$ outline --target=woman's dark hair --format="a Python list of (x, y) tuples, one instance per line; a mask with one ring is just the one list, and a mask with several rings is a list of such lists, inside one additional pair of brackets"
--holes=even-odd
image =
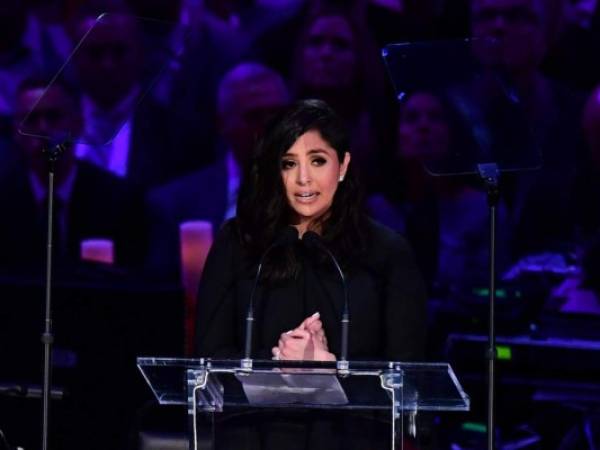
[[(340, 164), (350, 148), (348, 132), (343, 121), (325, 102), (318, 100), (302, 100), (290, 106), (270, 121), (258, 143), (241, 185), (237, 205), (237, 221), (241, 242), (253, 259), (259, 257), (285, 228), (289, 226), (291, 213), (281, 173), (282, 157), (301, 135), (309, 131), (318, 131), (323, 139), (336, 151)], [(362, 193), (350, 163), (343, 182), (339, 183), (329, 213), (320, 218), (318, 225), (322, 238), (336, 255), (345, 263), (364, 247), (365, 219), (362, 206)], [(297, 269), (292, 251), (281, 251), (272, 258), (270, 263), (265, 265), (265, 278), (282, 279), (294, 276)]]

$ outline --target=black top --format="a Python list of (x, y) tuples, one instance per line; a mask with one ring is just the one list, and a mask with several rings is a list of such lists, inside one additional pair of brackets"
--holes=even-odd
[[(349, 293), (350, 315), (348, 358), (352, 360), (368, 359), (412, 361), (423, 358), (425, 330), (425, 288), (408, 244), (402, 237), (380, 224), (372, 221), (368, 225), (369, 245), (365, 255), (350, 263), (346, 275)], [(297, 327), (305, 318), (316, 312), (320, 312), (330, 351), (339, 357), (343, 300), (343, 291), (340, 279), (331, 262), (320, 255), (321, 250), (307, 247), (299, 240), (293, 247), (301, 267), (294, 279), (276, 283), (262, 282), (257, 290), (254, 304), (255, 316), (253, 358), (271, 358), (271, 348), (277, 344), (280, 334)], [(235, 219), (225, 223), (220, 231), (208, 256), (199, 290), (197, 313), (197, 352), (199, 356), (224, 357), (238, 357), (243, 354), (246, 311), (258, 262), (248, 262), (248, 255), (238, 239)]]

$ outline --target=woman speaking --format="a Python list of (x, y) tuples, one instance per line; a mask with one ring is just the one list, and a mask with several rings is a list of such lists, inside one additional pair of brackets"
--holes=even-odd
[[(252, 292), (254, 316), (251, 354), (253, 358), (272, 358), (288, 360), (335, 360), (341, 355), (341, 319), (344, 308), (344, 294), (339, 274), (323, 246), (333, 254), (341, 266), (347, 285), (350, 320), (347, 359), (412, 361), (423, 358), (425, 321), (425, 289), (408, 244), (402, 237), (368, 218), (363, 211), (359, 186), (353, 174), (348, 134), (341, 119), (321, 100), (305, 100), (292, 105), (273, 120), (266, 129), (242, 181), (237, 204), (237, 216), (222, 227), (208, 256), (199, 290), (197, 313), (197, 355), (205, 357), (241, 357), (244, 353), (246, 316)], [(275, 246), (290, 230), (297, 230), (297, 238)], [(300, 448), (318, 448), (308, 439), (295, 443)], [(257, 267), (262, 260), (262, 269), (259, 282), (254, 290)], [(307, 245), (306, 235), (314, 239), (318, 234), (319, 245)], [(282, 448), (297, 448), (287, 442)]]

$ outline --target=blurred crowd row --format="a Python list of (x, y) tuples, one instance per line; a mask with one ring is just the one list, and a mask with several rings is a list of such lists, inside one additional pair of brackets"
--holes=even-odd
[[(62, 0), (3, 0), (0, 5), (0, 189), (4, 214), (0, 226), (0, 265), (6, 273), (39, 271), (44, 265), (48, 165), (45, 150), (67, 139), (74, 142), (56, 163), (56, 252), (62, 265), (80, 262), (82, 241), (99, 238), (111, 240), (115, 266), (157, 274), (168, 280), (179, 280), (180, 262), (179, 223), (192, 220), (208, 220), (216, 231), (224, 220), (235, 215), (236, 191), (256, 138), (271, 115), (295, 99), (316, 97), (327, 101), (347, 121), (352, 137), (352, 162), (362, 178), (371, 215), (407, 236), (431, 288), (440, 289), (484, 281), (487, 273), (488, 211), (485, 191), (476, 177), (431, 177), (422, 165), (428, 154), (455, 145), (454, 119), (445, 101), (430, 92), (411, 92), (398, 102), (381, 56), (381, 47), (394, 42), (490, 37), (497, 41), (497, 65), (512, 87), (544, 160), (540, 170), (502, 175), (498, 225), (499, 266), (504, 271), (525, 255), (552, 251), (570, 254), (592, 240), (600, 228), (600, 11), (596, 0), (144, 0), (100, 1)], [(73, 57), (69, 58), (76, 44), (86, 37)]]

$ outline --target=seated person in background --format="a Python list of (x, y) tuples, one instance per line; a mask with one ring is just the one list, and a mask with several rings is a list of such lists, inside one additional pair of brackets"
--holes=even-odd
[(214, 164), (151, 190), (147, 197), (147, 207), (150, 220), (151, 247), (149, 253), (148, 266), (152, 270), (175, 279), (179, 268), (179, 226), (182, 222), (192, 220), (203, 220), (211, 222), (215, 234), (225, 220), (234, 216), (242, 168), (249, 160), (256, 137), (262, 132), (266, 119), (289, 103), (289, 95), (283, 79), (275, 72), (257, 63), (245, 62), (235, 67), (224, 76), (218, 88), (218, 123), (221, 140), (219, 153), (223, 156)]
[[(0, 248), (2, 248), (0, 264), (5, 271), (33, 271), (38, 273), (45, 265), (47, 217), (48, 177), (47, 158), (43, 151), (53, 139), (70, 132), (75, 140), (83, 127), (78, 94), (65, 84), (55, 83), (45, 91), (47, 80), (31, 78), (24, 81), (18, 89), (16, 109), (13, 151), (19, 159), (18, 167), (0, 179), (0, 187), (3, 197), (3, 206), (7, 212), (0, 224)], [(124, 181), (87, 163), (76, 160), (72, 147), (68, 147), (56, 162), (55, 179), (55, 220), (54, 249), (59, 266), (71, 263), (77, 263), (80, 259), (80, 244), (83, 239), (102, 238), (113, 240), (116, 264), (128, 266), (142, 261), (144, 250), (143, 227), (140, 195)], [(29, 134), (47, 137), (47, 139), (21, 134), (20, 129)]]
[[(78, 158), (92, 163), (106, 171), (130, 181), (145, 189), (165, 182), (195, 168), (186, 157), (191, 147), (190, 136), (199, 141), (205, 137), (203, 127), (199, 126), (192, 130), (189, 124), (184, 123), (151, 95), (143, 95), (155, 79), (157, 67), (152, 74), (144, 73), (149, 56), (144, 50), (141, 23), (124, 7), (98, 21), (93, 7), (82, 5), (71, 26), (74, 41), (78, 41), (85, 36), (85, 40), (73, 58), (74, 74), (82, 90), (82, 113), (84, 120), (81, 143), (76, 146), (75, 152)], [(209, 152), (212, 146), (202, 151)], [(197, 163), (196, 154), (193, 159)]]
[[(462, 126), (448, 104), (432, 93), (417, 91), (406, 97), (401, 105), (397, 129), (397, 148), (387, 175), (387, 188), (384, 192), (370, 196), (368, 202), (371, 214), (378, 220), (405, 235), (414, 247), (420, 267), (425, 274), (429, 284), (443, 290), (454, 287), (466, 287), (474, 283), (486, 283), (488, 274), (489, 214), (485, 192), (477, 188), (477, 179), (464, 176), (434, 176), (428, 173), (435, 161), (439, 161), (467, 144), (461, 133)], [(498, 263), (501, 268), (506, 265), (507, 254), (505, 250), (507, 239), (506, 211), (502, 205), (498, 216), (497, 239)]]
[(581, 112), (584, 100), (578, 94), (560, 83), (546, 77), (541, 71), (540, 66), (550, 44), (552, 21), (550, 10), (543, 0), (471, 0), (471, 31), (473, 37), (494, 39), (497, 44), (497, 50), (488, 53), (482, 63), (503, 74), (506, 84), (514, 89), (512, 96), (518, 99), (528, 124), (535, 138), (535, 150), (540, 150), (542, 157), (542, 167), (538, 170), (502, 174), (502, 194), (508, 208), (511, 226), (511, 258), (516, 259), (528, 255), (554, 250), (565, 250), (564, 246), (572, 232), (572, 220), (568, 214), (569, 204), (569, 189), (576, 175), (576, 163), (583, 150), (583, 141), (580, 130)]
[(10, 131), (9, 119), (13, 116), (17, 88), (24, 78), (33, 72), (46, 71), (51, 72), (57, 70), (64, 58), (59, 49), (55, 34), (50, 32), (49, 26), (41, 23), (31, 12), (32, 6), (20, 0), (5, 0), (0, 3), (0, 135)]
[[(270, 123), (256, 148), (251, 165), (243, 178), (238, 199), (237, 216), (222, 227), (208, 257), (199, 290), (197, 314), (197, 354), (202, 356), (238, 357), (243, 354), (245, 317), (259, 259), (282, 233), (297, 231), (301, 238), (312, 232), (332, 251), (344, 269), (349, 295), (350, 321), (348, 359), (413, 361), (423, 357), (425, 326), (425, 288), (408, 245), (402, 237), (367, 217), (361, 207), (360, 189), (352, 169), (349, 137), (343, 121), (321, 100), (305, 100), (294, 104)], [(340, 355), (340, 322), (344, 298), (339, 276), (323, 249), (309, 247), (304, 240), (292, 238), (290, 243), (272, 249), (264, 261), (262, 275), (254, 297), (255, 315), (252, 357), (288, 360), (336, 360)], [(293, 416), (280, 412), (263, 427), (243, 423), (223, 435), (222, 448), (285, 449), (377, 448), (390, 446), (383, 433), (378, 439), (367, 429), (323, 419), (320, 413)]]
[(224, 24), (213, 20), (204, 1), (174, 0), (124, 0), (138, 18), (157, 19), (152, 26), (143, 26), (146, 73), (156, 74), (163, 68), (149, 95), (168, 109), (168, 117), (176, 126), (175, 133), (185, 135), (186, 146), (177, 150), (185, 153), (186, 172), (212, 163), (216, 158), (207, 142), (216, 140), (216, 94), (218, 82), (227, 70), (240, 60), (240, 56), (248, 41)]

